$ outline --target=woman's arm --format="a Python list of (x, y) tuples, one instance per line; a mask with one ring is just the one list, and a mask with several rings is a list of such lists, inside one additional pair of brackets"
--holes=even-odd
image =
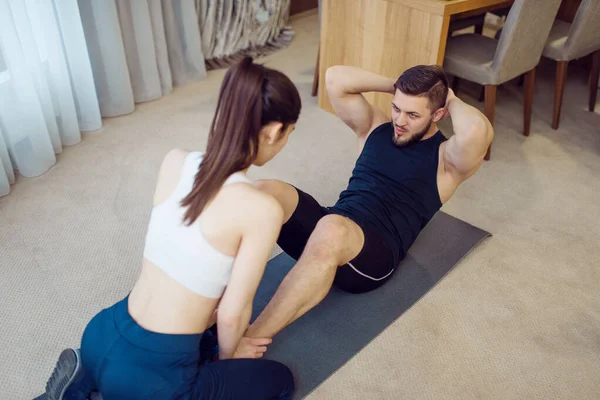
[(220, 359), (228, 359), (233, 357), (243, 335), (247, 329), (250, 321), (254, 296), (264, 272), (266, 264), (279, 234), (283, 221), (283, 211), (279, 203), (272, 197), (264, 193), (256, 191), (244, 199), (244, 209), (250, 208), (251, 212), (246, 212), (238, 218), (244, 218), (242, 225), (242, 238), (233, 268), (231, 278), (219, 305), (217, 319)]

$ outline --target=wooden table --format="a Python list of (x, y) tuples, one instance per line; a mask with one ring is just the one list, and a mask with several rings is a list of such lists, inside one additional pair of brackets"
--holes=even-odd
[[(322, 0), (320, 42), (318, 103), (320, 108), (333, 112), (325, 87), (325, 72), (328, 67), (339, 64), (357, 66), (390, 77), (397, 77), (406, 69), (418, 64), (443, 64), (450, 19), (465, 16), (510, 6), (514, 0)], [(366, 93), (367, 100), (391, 115), (391, 95), (378, 93)], [(562, 0), (571, 3), (577, 3), (581, 0)], [(573, 7), (564, 7), (568, 12), (572, 12)]]

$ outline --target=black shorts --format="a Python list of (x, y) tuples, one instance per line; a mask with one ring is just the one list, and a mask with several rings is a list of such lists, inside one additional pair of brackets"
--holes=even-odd
[(296, 209), (290, 218), (283, 226), (277, 243), (288, 255), (298, 261), (310, 236), (321, 218), (329, 214), (338, 214), (353, 220), (362, 229), (364, 236), (364, 244), (362, 250), (353, 260), (338, 268), (334, 281), (334, 285), (345, 291), (353, 293), (363, 293), (377, 288), (386, 282), (391, 276), (396, 267), (394, 264), (392, 252), (374, 228), (367, 224), (357, 222), (351, 217), (338, 212), (333, 208), (322, 207), (313, 197), (296, 188), (299, 196), (299, 201)]

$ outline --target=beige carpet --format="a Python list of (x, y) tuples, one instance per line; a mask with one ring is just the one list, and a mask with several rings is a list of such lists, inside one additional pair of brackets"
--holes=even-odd
[[(561, 127), (557, 132), (550, 129), (553, 75), (551, 63), (538, 73), (531, 137), (521, 136), (522, 95), (515, 85), (502, 86), (498, 94), (496, 139), (492, 159), (444, 206), (443, 210), (491, 232), (495, 236), (476, 249), (440, 284), (313, 393), (310, 399), (597, 399), (600, 388), (600, 213), (598, 205), (600, 162), (600, 115), (584, 111), (587, 95), (584, 76), (576, 69), (570, 69)], [(156, 102), (139, 105), (132, 115), (107, 120), (101, 132), (86, 135), (82, 143), (65, 150), (52, 170), (37, 179), (19, 179), (9, 196), (0, 198), (0, 399), (30, 399), (41, 391), (62, 347), (77, 346), (86, 321), (100, 309), (123, 297), (136, 279), (156, 173), (163, 155), (174, 146), (202, 150), (223, 71), (210, 71), (208, 80), (178, 89)], [(351, 132), (333, 116), (317, 108), (316, 99), (309, 96), (317, 44), (317, 16), (312, 15), (291, 22), (297, 34), (290, 47), (268, 57), (268, 65), (282, 69), (293, 78), (302, 92), (304, 107), (298, 127), (284, 152), (269, 166), (251, 170), (252, 177), (276, 177), (293, 182), (325, 202), (332, 202), (346, 183), (356, 154)], [(465, 90), (477, 94), (477, 88), (465, 86)]]

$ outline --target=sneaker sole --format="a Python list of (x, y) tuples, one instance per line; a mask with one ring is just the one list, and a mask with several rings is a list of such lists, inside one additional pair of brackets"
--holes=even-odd
[(49, 400), (62, 400), (67, 389), (73, 381), (77, 374), (80, 368), (80, 361), (78, 352), (72, 349), (65, 349), (61, 354), (53, 372), (46, 386), (46, 398)]

